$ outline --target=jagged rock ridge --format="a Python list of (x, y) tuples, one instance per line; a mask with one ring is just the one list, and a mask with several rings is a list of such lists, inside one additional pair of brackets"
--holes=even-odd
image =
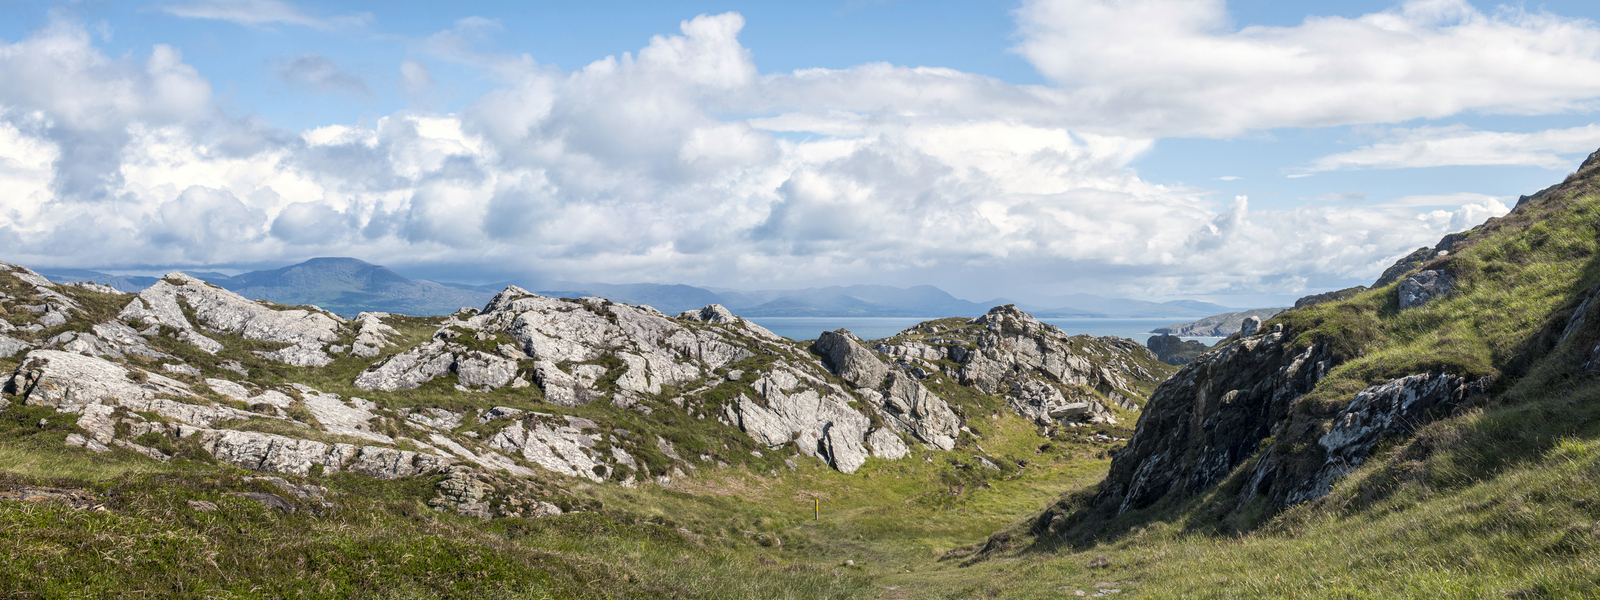
[[(596, 298), (556, 299), (508, 286), (482, 309), (422, 319), (368, 311), (349, 321), (322, 310), (254, 301), (180, 273), (170, 274), (135, 296), (91, 284), (55, 284), (22, 267), (0, 264), (0, 348), (17, 366), (5, 383), (5, 404), (20, 402), (78, 415), (79, 430), (67, 442), (94, 452), (128, 450), (162, 462), (200, 453), (243, 469), (295, 475), (349, 471), (383, 478), (440, 475), (440, 504), (471, 515), (554, 514), (547, 505), (499, 503), (491, 490), (515, 486), (506, 479), (562, 476), (629, 485), (666, 484), (703, 466), (727, 464), (741, 447), (781, 468), (809, 456), (851, 473), (872, 457), (898, 461), (916, 452), (952, 450), (966, 433), (959, 410), (929, 386), (963, 384), (1005, 397), (1014, 411), (1047, 425), (1109, 421), (1134, 409), (1164, 371), (1149, 352), (1125, 339), (1071, 337), (1008, 306), (974, 319), (945, 319), (953, 326), (923, 324), (874, 347), (846, 332), (829, 333), (810, 349), (771, 333), (716, 304), (670, 317), (650, 307), (619, 304)], [(673, 423), (685, 420), (721, 431), (712, 439), (676, 435), (670, 426), (644, 433), (606, 422), (626, 413), (626, 420)], [(302, 377), (321, 372), (345, 378), (309, 386)], [(451, 397), (454, 407), (429, 406), (426, 398)]]

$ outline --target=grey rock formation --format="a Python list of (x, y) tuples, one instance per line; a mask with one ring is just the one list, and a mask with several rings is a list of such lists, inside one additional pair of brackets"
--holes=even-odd
[(786, 365), (778, 365), (772, 372), (758, 379), (752, 387), (757, 391), (757, 398), (741, 395), (736, 404), (725, 405), (726, 415), (730, 421), (759, 443), (775, 448), (793, 441), (802, 454), (820, 458), (835, 468), (847, 473), (853, 472), (864, 463), (867, 453), (863, 445), (871, 420), (850, 406), (851, 397), (842, 389), (825, 385), (821, 380), (811, 377)]
[(889, 371), (888, 366), (878, 359), (874, 352), (866, 348), (857, 337), (847, 331), (839, 331), (823, 332), (811, 347), (812, 351), (818, 354), (833, 373), (854, 387), (876, 388), (882, 384)]
[(1104, 484), (1092, 503), (1097, 509), (1116, 514), (1149, 506), (1170, 494), (1184, 499), (1214, 486), (1257, 450), (1260, 441), (1288, 416), (1295, 400), (1308, 391), (1335, 366), (1328, 349), (1318, 344), (1301, 349), (1285, 343), (1294, 339), (1291, 331), (1278, 331), (1237, 339), (1214, 348), (1161, 384), (1144, 407), (1136, 433), (1114, 459)]
[[(573, 477), (582, 477), (595, 481), (602, 481), (606, 472), (604, 458), (595, 453), (596, 440), (575, 427), (549, 424), (536, 416), (522, 421), (515, 421), (495, 434), (487, 443), (489, 447), (520, 456), (532, 463), (550, 471)], [(597, 466), (601, 467), (601, 474), (594, 471)]]
[(1448, 294), (1454, 287), (1454, 278), (1442, 271), (1434, 270), (1425, 270), (1406, 277), (1400, 284), (1397, 292), (1398, 296), (1399, 308), (1404, 310), (1421, 306), (1437, 298)]
[(440, 496), (428, 503), (437, 508), (452, 508), (459, 514), (488, 520), (492, 515), (489, 505), (483, 502), (484, 496), (493, 489), (481, 480), (474, 469), (468, 466), (458, 465), (447, 468), (446, 475), (436, 486)]
[[(199, 335), (196, 329), (241, 336), (247, 339), (290, 344), (288, 348), (262, 355), (298, 366), (323, 366), (333, 360), (322, 349), (325, 344), (338, 339), (339, 319), (329, 313), (299, 309), (276, 310), (181, 273), (172, 273), (139, 294), (118, 316), (124, 323), (136, 319), (145, 324), (161, 324), (189, 334), (184, 340), (213, 353), (206, 343), (193, 337)], [(194, 312), (196, 322), (191, 323), (184, 313), (185, 304)]]
[(1333, 418), (1330, 430), (1317, 441), (1325, 451), (1326, 459), (1316, 475), (1305, 480), (1288, 494), (1288, 502), (1292, 504), (1316, 499), (1326, 495), (1336, 480), (1351, 472), (1369, 458), (1375, 445), (1386, 436), (1412, 433), (1421, 426), (1447, 415), (1450, 410), (1473, 398), (1485, 395), (1492, 378), (1470, 381), (1453, 375), (1425, 373), (1401, 378), (1370, 387), (1356, 394), (1351, 403)]
[(324, 473), (347, 471), (384, 479), (392, 479), (442, 471), (453, 461), (444, 457), (389, 448), (343, 444), (329, 444), (265, 433), (208, 429), (180, 426), (176, 433), (179, 438), (195, 438), (202, 448), (220, 460), (250, 470), (306, 476), (314, 466), (321, 466)]
[(448, 373), (455, 362), (455, 356), (449, 352), (449, 344), (442, 340), (434, 340), (390, 358), (361, 373), (354, 382), (356, 387), (367, 390), (390, 391), (416, 388), (438, 376)]
[[(99, 358), (52, 350), (31, 351), (5, 386), (6, 392), (24, 398), (29, 405), (50, 406), (61, 412), (93, 415), (97, 411), (121, 407), (133, 412), (155, 412), (165, 418), (204, 427), (223, 421), (263, 416), (228, 407), (206, 404), (183, 383), (160, 375), (142, 371), (132, 372), (121, 366)], [(143, 381), (134, 381), (131, 377), (141, 377)]]
[(867, 443), (874, 456), (891, 460), (897, 460), (909, 454), (909, 449), (901, 439), (890, 430), (883, 428), (877, 428), (870, 433), (867, 439)]
[[(512, 286), (496, 296), (481, 314), (459, 313), (450, 319), (430, 343), (409, 350), (363, 373), (356, 381), (358, 388), (388, 391), (413, 388), (452, 371), (467, 389), (490, 389), (528, 383), (517, 376), (524, 362), (531, 362), (533, 383), (539, 386), (547, 402), (576, 407), (606, 395), (596, 387), (606, 368), (593, 363), (608, 355), (621, 360), (626, 368), (614, 380), (619, 390), (636, 394), (658, 394), (664, 385), (679, 385), (702, 378), (706, 372), (752, 355), (738, 340), (739, 335), (760, 334), (757, 327), (716, 306), (684, 314), (682, 321), (707, 324), (691, 328), (648, 307), (628, 306), (593, 298), (571, 301), (542, 297)], [(511, 338), (512, 344), (502, 344), (496, 354), (477, 351), (452, 341), (464, 331), (480, 340)]]
[[(959, 373), (962, 382), (987, 393), (1006, 393), (1013, 409), (1043, 424), (1051, 422), (1050, 411), (1053, 406), (1075, 402), (1093, 402), (1101, 407), (1085, 414), (1109, 417), (1108, 405), (1133, 405), (1127, 399), (1138, 395), (1132, 389), (1131, 379), (1154, 380), (1156, 376), (1140, 364), (1138, 358), (1155, 359), (1152, 352), (1132, 341), (1119, 338), (1085, 338), (1079, 347), (1060, 330), (1008, 305), (995, 308), (970, 323), (982, 326), (984, 332), (974, 348), (961, 354), (963, 365)], [(1045, 391), (1040, 385), (1054, 388), (1062, 397)]]
[(162, 363), (161, 369), (166, 372), (181, 375), (198, 376), (202, 373), (195, 367), (185, 364)]
[(0, 335), (0, 358), (8, 358), (31, 348), (31, 344), (22, 340), (3, 335)]
[(921, 441), (944, 450), (953, 450), (961, 425), (960, 420), (944, 400), (926, 389), (921, 382), (901, 371), (889, 373), (881, 409), (891, 426), (911, 434)]
[(369, 358), (377, 356), (387, 347), (392, 346), (390, 339), (399, 335), (399, 331), (384, 323), (382, 319), (390, 317), (388, 313), (376, 312), (362, 312), (353, 321), (360, 324), (354, 342), (350, 351), (351, 355)]
[(292, 384), (301, 395), (303, 405), (316, 417), (317, 421), (329, 433), (354, 437), (390, 444), (395, 441), (390, 436), (374, 432), (371, 424), (378, 417), (371, 412), (376, 406), (370, 402), (357, 398), (352, 398), (347, 402), (335, 394), (326, 394), (304, 385)]
[(1239, 331), (1240, 337), (1249, 337), (1254, 335), (1261, 329), (1261, 318), (1252, 316), (1242, 320)]

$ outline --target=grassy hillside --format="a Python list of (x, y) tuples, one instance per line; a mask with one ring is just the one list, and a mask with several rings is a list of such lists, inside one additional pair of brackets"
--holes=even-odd
[[(1394, 283), (1340, 301), (1288, 312), (1270, 321), (1296, 333), (1297, 347), (1326, 342), (1343, 362), (1295, 405), (1294, 415), (1277, 438), (1270, 438), (1223, 483), (1183, 503), (1130, 512), (1107, 524), (1089, 541), (1033, 537), (1032, 521), (1022, 522), (991, 540), (1008, 551), (991, 553), (966, 576), (996, 582), (986, 594), (992, 597), (1048, 596), (1045, 586), (1023, 591), (1035, 579), (1057, 577), (1087, 591), (1092, 578), (1146, 597), (1371, 597), (1512, 598), (1600, 597), (1600, 402), (1600, 384), (1591, 363), (1600, 335), (1593, 298), (1600, 279), (1596, 250), (1600, 232), (1600, 198), (1594, 194), (1593, 163), (1577, 175), (1506, 218), (1491, 220), (1445, 254), (1416, 267), (1447, 271), (1458, 280), (1454, 293), (1413, 310), (1399, 311)], [(1275, 515), (1236, 504), (1246, 469), (1271, 449), (1318, 459), (1317, 439), (1358, 390), (1395, 378), (1429, 372), (1495, 378), (1488, 397), (1419, 426), (1414, 435), (1392, 437), (1364, 464), (1323, 498)], [(1080, 512), (1097, 487), (1090, 486), (1059, 498), (1051, 510), (1065, 516)]]

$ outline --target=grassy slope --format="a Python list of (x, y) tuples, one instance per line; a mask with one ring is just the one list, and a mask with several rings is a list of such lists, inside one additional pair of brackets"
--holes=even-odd
[[(290, 369), (251, 354), (272, 347), (231, 336), (216, 336), (227, 348), (214, 357), (162, 337), (155, 342), (211, 376), (239, 378), (219, 365), (226, 360), (240, 361), (262, 384), (296, 380), (329, 392), (367, 397), (389, 407), (434, 406), (459, 409), (500, 405), (594, 417), (625, 426), (644, 440), (666, 434), (687, 457), (707, 452), (731, 467), (705, 467), (668, 490), (650, 485), (635, 490), (545, 474), (534, 486), (562, 505), (584, 511), (546, 520), (500, 519), (485, 524), (428, 508), (436, 479), (384, 482), (348, 475), (296, 479), (332, 489), (335, 507), (280, 515), (231, 493), (251, 491), (283, 493), (193, 448), (178, 447), (180, 460), (161, 464), (118, 448), (104, 455), (62, 446), (74, 419), (42, 407), (12, 406), (0, 412), (0, 490), (43, 485), (92, 491), (108, 510), (86, 512), (50, 504), (0, 503), (0, 589), (21, 596), (269, 597), (299, 593), (329, 597), (656, 597), (759, 598), (872, 597), (882, 590), (871, 582), (889, 573), (926, 570), (947, 550), (979, 540), (1063, 492), (1102, 477), (1112, 444), (1090, 440), (1093, 434), (1127, 438), (1132, 414), (1121, 425), (1058, 429), (1048, 439), (1032, 424), (1006, 410), (1002, 399), (975, 393), (938, 373), (928, 382), (968, 418), (969, 429), (958, 452), (916, 451), (902, 462), (873, 459), (855, 475), (844, 475), (802, 456), (793, 472), (784, 463), (787, 450), (754, 457), (749, 439), (662, 400), (655, 419), (602, 403), (567, 409), (537, 402), (536, 388), (460, 394), (447, 381), (393, 394), (358, 390), (349, 383), (367, 362), (344, 357), (323, 368)], [(429, 339), (440, 318), (391, 320), (403, 335), (391, 353)], [(97, 317), (110, 317), (127, 299), (72, 290), (73, 296), (95, 300)], [(194, 511), (187, 500), (210, 500), (221, 508), (214, 515)], [(234, 425), (255, 430), (282, 424), (263, 419)], [(750, 385), (744, 381), (721, 384), (735, 395)], [(821, 519), (810, 519), (813, 498), (821, 504)], [(157, 362), (134, 358), (132, 363), (154, 371)]]
[[(1000, 410), (993, 398), (959, 398), (987, 456), (1006, 459), (997, 473), (979, 466), (972, 451), (921, 455), (897, 463), (874, 460), (850, 477), (802, 460), (798, 472), (764, 461), (703, 471), (673, 490), (559, 482), (599, 510), (544, 520), (503, 519), (484, 524), (426, 509), (432, 482), (380, 482), (345, 475), (318, 479), (341, 496), (328, 514), (277, 515), (225, 492), (264, 488), (229, 467), (181, 462), (159, 465), (119, 450), (106, 456), (59, 448), (66, 424), (39, 428), (23, 415), (0, 438), (0, 468), (11, 479), (91, 488), (112, 501), (106, 513), (0, 501), (0, 580), (40, 595), (73, 596), (143, 589), (147, 595), (267, 596), (304, 590), (323, 595), (523, 597), (733, 597), (1050, 598), (1110, 583), (1128, 597), (1318, 597), (1363, 598), (1600, 597), (1600, 386), (1571, 367), (1600, 337), (1594, 329), (1556, 347), (1551, 333), (1600, 277), (1594, 261), (1600, 203), (1592, 198), (1542, 207), (1548, 215), (1516, 215), (1490, 226), (1444, 264), (1462, 279), (1457, 294), (1404, 314), (1396, 310), (1393, 286), (1279, 317), (1310, 339), (1334, 339), (1350, 359), (1304, 399), (1306, 414), (1325, 414), (1371, 383), (1428, 369), (1500, 377), (1493, 400), (1390, 444), (1322, 502), (1302, 506), (1241, 532), (1203, 496), (1154, 523), (1090, 546), (1040, 546), (969, 565), (944, 553), (1025, 517), (1057, 495), (1090, 486), (1104, 474), (1106, 446), (1046, 440), (1029, 424)], [(415, 405), (448, 405), (450, 393), (422, 389), (409, 398)], [(350, 376), (335, 363), (320, 386), (342, 393)], [(185, 508), (188, 498), (216, 501), (223, 510), (208, 516)], [(822, 519), (810, 520), (811, 498), (821, 499)], [(412, 337), (432, 332), (420, 322)]]
[[(48, 503), (0, 503), (0, 588), (27, 598), (118, 595), (174, 597), (271, 597), (304, 592), (317, 597), (511, 597), (816, 598), (874, 597), (885, 590), (875, 582), (891, 573), (936, 571), (940, 555), (1022, 517), (1050, 498), (1104, 476), (1106, 444), (1053, 442), (1041, 437), (1033, 425), (1009, 413), (972, 423), (988, 453), (1004, 470), (983, 468), (970, 450), (948, 453), (919, 450), (901, 462), (872, 459), (854, 475), (839, 474), (813, 459), (763, 474), (744, 467), (708, 468), (668, 490), (649, 485), (635, 490), (550, 476), (592, 510), (548, 519), (499, 519), (485, 523), (432, 510), (424, 502), (434, 495), (431, 478), (383, 482), (349, 474), (295, 479), (327, 486), (336, 505), (318, 515), (312, 506), (281, 516), (230, 492), (281, 492), (241, 470), (201, 460), (159, 464), (120, 449), (101, 455), (61, 447), (72, 421), (40, 407), (12, 407), (0, 415), (0, 490), (27, 484), (92, 490), (109, 511), (80, 511)], [(190, 509), (187, 500), (211, 500), (221, 508), (211, 515)], [(812, 520), (812, 498), (821, 505), (821, 519)]]
[(1349, 359), (1301, 401), (1297, 412), (1313, 427), (1300, 439), (1276, 440), (1281, 446), (1306, 445), (1357, 390), (1388, 379), (1429, 370), (1498, 378), (1490, 399), (1423, 428), (1414, 437), (1392, 440), (1357, 472), (1344, 479), (1330, 496), (1260, 522), (1227, 512), (1242, 470), (1217, 489), (1111, 539), (1085, 546), (1041, 544), (949, 575), (977, 583), (974, 592), (927, 597), (1045, 597), (1108, 582), (1140, 597), (1468, 598), (1600, 597), (1600, 420), (1600, 382), (1576, 369), (1600, 338), (1593, 323), (1568, 341), (1556, 344), (1571, 312), (1600, 280), (1596, 240), (1600, 233), (1600, 201), (1582, 180), (1562, 194), (1486, 226), (1453, 254), (1423, 267), (1448, 269), (1460, 280), (1456, 293), (1417, 309), (1398, 312), (1393, 284), (1347, 300), (1279, 316), (1306, 343), (1323, 338)]

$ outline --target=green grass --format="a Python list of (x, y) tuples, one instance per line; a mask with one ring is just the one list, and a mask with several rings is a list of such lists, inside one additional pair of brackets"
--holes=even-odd
[[(78, 511), (52, 504), (0, 503), (0, 588), (23, 597), (312, 597), (949, 598), (1062, 598), (1103, 585), (1124, 590), (1120, 598), (1595, 598), (1600, 571), (1600, 380), (1578, 368), (1600, 340), (1597, 321), (1562, 343), (1557, 341), (1570, 313), (1600, 280), (1600, 198), (1547, 201), (1488, 225), (1447, 256), (1422, 266), (1456, 273), (1457, 292), (1420, 308), (1399, 312), (1393, 285), (1278, 316), (1297, 346), (1326, 343), (1342, 363), (1295, 407), (1299, 426), (1260, 447), (1309, 447), (1321, 425), (1365, 386), (1421, 371), (1496, 378), (1492, 397), (1390, 441), (1325, 499), (1277, 513), (1260, 503), (1233, 505), (1230, 491), (1245, 467), (1208, 494), (1160, 503), (1131, 528), (1073, 545), (1026, 537), (1046, 505), (1079, 506), (1093, 493), (1118, 445), (1093, 442), (1093, 433), (1128, 438), (1133, 424), (1059, 429), (1049, 438), (991, 397), (935, 374), (927, 386), (950, 401), (972, 431), (952, 453), (915, 448), (904, 461), (869, 460), (856, 474), (843, 475), (789, 448), (766, 450), (715, 422), (721, 405), (749, 391), (749, 379), (722, 383), (682, 409), (669, 401), (680, 389), (643, 399), (652, 416), (598, 402), (570, 409), (541, 403), (534, 388), (463, 395), (448, 377), (415, 390), (391, 393), (357, 391), (351, 382), (368, 361), (342, 358), (323, 368), (294, 370), (292, 379), (329, 392), (372, 399), (389, 408), (438, 406), (458, 410), (500, 405), (587, 417), (630, 432), (618, 438), (657, 475), (672, 463), (653, 448), (656, 435), (669, 438), (696, 469), (664, 488), (648, 484), (632, 489), (545, 474), (523, 483), (494, 479), (496, 502), (521, 495), (583, 511), (555, 518), (479, 521), (431, 509), (435, 479), (383, 481), (347, 474), (296, 479), (326, 486), (334, 493), (332, 509), (301, 504), (295, 514), (282, 515), (230, 493), (276, 489), (191, 453), (161, 464), (121, 449), (100, 455), (62, 445), (72, 420), (38, 407), (9, 407), (0, 415), (0, 489), (40, 484), (85, 489), (104, 499), (107, 511)], [(210, 376), (220, 360), (237, 359), (270, 380), (292, 374), (249, 353), (250, 344), (226, 337), (223, 354), (192, 357)], [(403, 333), (391, 354), (429, 339), (441, 319), (389, 320)], [(792, 343), (732, 369), (806, 352)], [(217, 513), (196, 513), (187, 500), (214, 501)], [(286, 425), (261, 418), (248, 426), (269, 429)]]

